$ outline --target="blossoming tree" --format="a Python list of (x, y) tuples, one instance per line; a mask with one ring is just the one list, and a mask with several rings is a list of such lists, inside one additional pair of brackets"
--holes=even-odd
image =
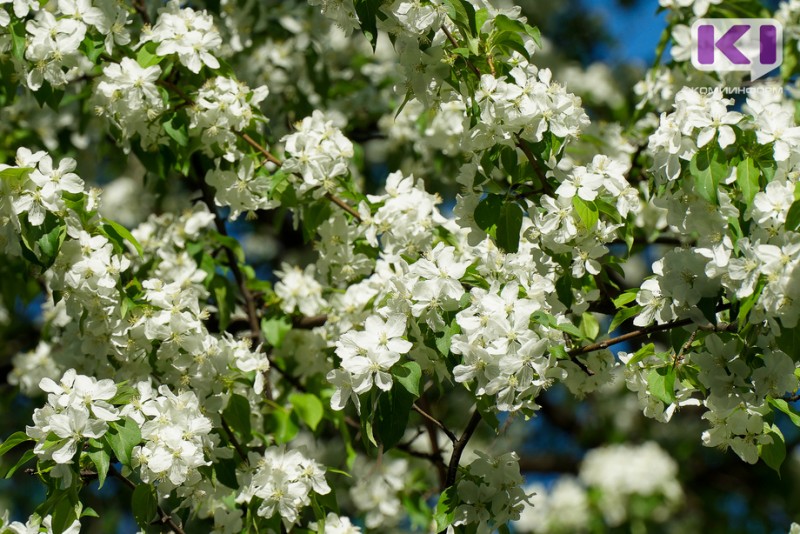
[[(578, 478), (563, 477), (552, 489), (526, 487), (513, 430), (553, 408), (546, 392), (557, 389), (601, 403), (605, 394), (634, 400), (644, 415), (665, 424), (683, 410), (696, 425), (689, 439), (779, 471), (796, 438), (781, 421), (797, 426), (800, 294), (800, 139), (795, 105), (800, 3), (784, 1), (776, 15), (788, 30), (781, 73), (736, 102), (721, 90), (742, 85), (743, 75), (695, 71), (688, 63), (687, 30), (697, 17), (772, 17), (757, 0), (661, 0), (669, 19), (656, 64), (637, 85), (635, 100), (612, 91), (607, 71), (554, 68), (549, 41), (510, 3), (481, 0), (321, 0), (280, 2), (222, 1), (0, 0), (0, 156), (0, 322), (8, 326), (24, 304), (40, 298), (42, 316), (32, 334), (4, 327), (10, 384), (36, 404), (30, 419), (0, 445), (6, 478), (36, 480), (45, 489), (41, 503), (23, 521), (2, 520), (0, 532), (76, 532), (102, 523), (104, 511), (87, 505), (98, 488), (115, 483), (143, 532), (469, 532), (516, 531), (567, 532), (665, 520), (683, 500), (676, 462), (655, 442), (597, 447), (583, 458)], [(624, 110), (610, 123), (597, 109)], [(644, 257), (649, 275), (636, 276)]]

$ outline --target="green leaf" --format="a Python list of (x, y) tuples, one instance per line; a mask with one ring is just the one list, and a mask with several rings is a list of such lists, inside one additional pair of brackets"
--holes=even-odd
[(240, 242), (234, 237), (222, 234), (216, 231), (213, 231), (208, 233), (213, 241), (232, 251), (239, 262), (245, 262), (245, 255)]
[(497, 223), (503, 203), (503, 197), (495, 194), (489, 194), (480, 201), (476, 207), (474, 214), (474, 219), (479, 228), (486, 231)]
[(436, 531), (444, 531), (452, 524), (455, 518), (455, 511), (458, 504), (458, 500), (455, 486), (451, 486), (441, 493), (434, 511), (434, 519), (436, 526)]
[(628, 362), (625, 366), (632, 367), (639, 363), (639, 362), (652, 355), (655, 354), (655, 347), (654, 343), (648, 343), (636, 351), (633, 356)]
[(800, 360), (800, 328), (795, 327), (791, 328), (780, 326), (780, 335), (776, 339), (776, 345), (795, 361)]
[(332, 211), (329, 203), (326, 199), (322, 199), (313, 203), (302, 205), (301, 210), (302, 230), (304, 242), (307, 243), (313, 241), (316, 236), (318, 227), (326, 221), (331, 215)]
[(103, 218), (102, 220), (103, 224), (103, 228), (105, 232), (109, 237), (113, 236), (117, 237), (121, 240), (123, 239), (132, 245), (141, 258), (143, 255), (143, 247), (127, 228), (111, 220)]
[(570, 308), (573, 302), (572, 283), (572, 279), (570, 275), (565, 273), (557, 281), (555, 285), (557, 295), (560, 301), (568, 308)]
[(375, 438), (384, 446), (384, 450), (388, 450), (395, 446), (402, 438), (405, 432), (414, 398), (402, 385), (395, 384), (390, 391), (382, 393), (378, 399), (377, 408), (374, 416), (373, 427)]
[(158, 46), (158, 43), (152, 41), (147, 43), (139, 49), (136, 59), (137, 63), (143, 68), (145, 68), (156, 65), (162, 61), (165, 57), (159, 56), (155, 53)]
[(690, 162), (690, 173), (695, 179), (695, 189), (700, 196), (712, 204), (718, 204), (718, 199), (717, 195), (719, 184), (729, 173), (724, 154), (715, 147), (711, 148), (707, 147), (697, 152)]
[(25, 28), (25, 22), (21, 20), (12, 20), (8, 27), (9, 34), (11, 35), (12, 41), (12, 56), (24, 65), (25, 62), (24, 55), (27, 43), (26, 41), (27, 35)]
[(598, 321), (591, 312), (584, 312), (581, 317), (580, 331), (584, 338), (591, 340), (595, 340), (599, 334), (600, 327)]
[(455, 317), (449, 325), (445, 325), (442, 335), (436, 337), (435, 340), (436, 347), (443, 356), (448, 356), (450, 352), (451, 341), (453, 336), (461, 331), (460, 327), (457, 323)]
[(11, 478), (16, 472), (20, 468), (36, 457), (36, 455), (33, 449), (28, 449), (30, 450), (25, 451), (18, 461), (6, 472), (4, 477), (7, 479)]
[(622, 324), (629, 319), (635, 316), (641, 312), (643, 306), (632, 306), (634, 307), (620, 309), (615, 315), (608, 329), (609, 333), (614, 331)]
[(244, 441), (250, 441), (252, 432), (250, 415), (251, 413), (251, 407), (247, 398), (237, 394), (232, 394), (227, 405), (222, 414), (226, 422), (234, 432), (238, 434)]
[(269, 344), (276, 348), (280, 348), (286, 335), (292, 328), (292, 323), (284, 316), (279, 317), (263, 318), (261, 325), (265, 338)]
[(496, 240), (499, 247), (506, 252), (511, 253), (517, 253), (519, 245), (520, 234), (523, 218), (523, 209), (515, 202), (508, 202), (502, 206), (497, 223)]
[(123, 383), (117, 384), (117, 392), (113, 398), (109, 400), (109, 403), (116, 405), (122, 405), (129, 404), (131, 401), (133, 399), (139, 395), (138, 391), (130, 385)]
[(800, 228), (800, 199), (793, 202), (788, 211), (786, 218), (785, 229), (791, 231), (798, 231), (798, 228)]
[(445, 5), (447, 9), (448, 15), (451, 20), (468, 35), (477, 36), (479, 28), (476, 23), (476, 12), (472, 4), (465, 0), (445, 0)]
[(9, 180), (17, 180), (26, 178), (33, 170), (33, 168), (27, 167), (9, 167), (0, 171), (0, 179)]
[(268, 429), (272, 436), (278, 444), (282, 444), (287, 443), (293, 439), (299, 431), (299, 427), (293, 416), (293, 411), (282, 409), (276, 409), (270, 413), (267, 418), (268, 424)]
[(49, 82), (45, 81), (42, 85), (39, 90), (34, 92), (33, 95), (39, 105), (42, 107), (46, 105), (57, 112), (62, 99), (65, 93), (64, 89), (59, 89), (53, 88)]
[(358, 17), (362, 32), (370, 42), (374, 51), (376, 47), (378, 35), (377, 24), (377, 20), (379, 13), (379, 9), (381, 5), (381, 0), (355, 0), (354, 5), (357, 17)]
[(158, 512), (158, 502), (155, 490), (150, 484), (140, 484), (134, 489), (132, 497), (132, 509), (134, 517), (137, 523), (142, 529), (146, 529), (150, 528), (150, 523), (157, 518)]
[(764, 462), (780, 476), (780, 468), (786, 456), (786, 449), (784, 436), (776, 425), (769, 425), (765, 423), (765, 435), (772, 437), (772, 443), (759, 445), (759, 455)]
[(587, 230), (591, 230), (599, 220), (599, 213), (597, 207), (594, 202), (586, 201), (575, 195), (572, 200), (572, 204), (579, 217), (580, 220)]
[(416, 362), (410, 361), (404, 363), (395, 369), (393, 375), (394, 379), (401, 385), (416, 399), (420, 397), (420, 391), (419, 389), (421, 377), (421, 368)]
[(4, 454), (18, 445), (27, 441), (33, 441), (33, 439), (27, 436), (26, 432), (18, 431), (9, 436), (0, 446), (0, 456), (1, 458)]
[(800, 427), (800, 413), (796, 412), (788, 403), (785, 399), (776, 399), (768, 398), (769, 403), (780, 411), (787, 415), (795, 426)]
[(182, 116), (174, 113), (169, 119), (163, 122), (162, 125), (166, 134), (176, 142), (179, 146), (184, 147), (188, 145), (189, 139), (187, 131), (187, 127)]
[(324, 412), (324, 408), (322, 403), (316, 395), (308, 393), (295, 393), (289, 396), (289, 400), (302, 421), (313, 431), (315, 431), (323, 417)]
[(127, 416), (123, 421), (110, 422), (108, 432), (103, 436), (102, 440), (109, 445), (118, 461), (124, 465), (130, 466), (132, 449), (141, 442), (141, 433), (138, 424)]
[(110, 455), (106, 450), (102, 449), (90, 450), (87, 455), (94, 465), (97, 471), (99, 484), (98, 489), (103, 487), (103, 485), (108, 473), (110, 464)]
[(618, 309), (635, 300), (638, 293), (638, 289), (632, 289), (626, 291), (613, 300), (612, 301), (614, 305)]
[(234, 292), (230, 290), (229, 281), (224, 277), (219, 275), (215, 275), (212, 280), (209, 288), (213, 294), (218, 310), (219, 330), (226, 330), (229, 324), (231, 315), (235, 306), (235, 299)]
[(239, 487), (239, 484), (236, 477), (236, 473), (237, 463), (235, 457), (230, 459), (217, 459), (213, 465), (214, 472), (218, 481), (231, 489), (235, 489)]
[(55, 228), (40, 238), (37, 242), (39, 253), (38, 255), (42, 263), (43, 267), (48, 268), (54, 263), (60, 249), (66, 237), (66, 225), (60, 225)]
[(754, 161), (748, 157), (740, 162), (737, 167), (736, 180), (741, 191), (746, 204), (751, 205), (756, 193), (760, 190), (759, 179), (760, 174)]
[(674, 388), (675, 380), (675, 371), (674, 367), (670, 365), (651, 370), (648, 374), (647, 382), (649, 392), (655, 397), (668, 405), (673, 403), (676, 399)]
[(60, 534), (67, 530), (78, 518), (82, 506), (73, 492), (63, 493), (63, 497), (56, 502), (52, 510), (51, 528), (53, 534)]

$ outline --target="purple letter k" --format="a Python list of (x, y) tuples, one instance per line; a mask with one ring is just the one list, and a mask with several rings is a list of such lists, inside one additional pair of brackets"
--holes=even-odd
[(735, 46), (736, 42), (750, 29), (750, 25), (734, 25), (721, 37), (715, 43), (714, 36), (714, 27), (711, 25), (698, 25), (698, 62), (701, 64), (714, 64), (715, 47), (719, 49), (733, 64), (741, 65), (750, 63), (749, 59)]

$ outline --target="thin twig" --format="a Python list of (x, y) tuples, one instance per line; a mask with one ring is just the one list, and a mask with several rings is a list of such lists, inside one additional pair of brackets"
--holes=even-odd
[(454, 433), (447, 428), (443, 423), (421, 408), (418, 404), (414, 403), (411, 408), (425, 419), (440, 429), (449, 438), (451, 442), (455, 443), (457, 442), (457, 438)]
[(345, 202), (329, 192), (325, 194), (326, 199), (327, 198), (352, 216), (358, 221), (361, 222), (362, 220), (360, 214)]
[(325, 314), (320, 314), (322, 315), (304, 317), (294, 318), (293, 321), (293, 328), (300, 329), (309, 329), (325, 325), (329, 317)]
[(230, 442), (233, 444), (235, 449), (243, 462), (248, 463), (247, 455), (236, 437), (233, 431), (227, 422), (224, 417), (221, 416), (221, 420), (222, 426), (228, 436)]
[[(459, 48), (458, 44), (450, 31), (443, 25), (440, 27), (450, 42), (455, 48)], [(465, 58), (466, 62), (468, 66), (479, 79), (481, 75), (479, 70), (472, 62), (471, 60)]]
[[(257, 344), (261, 342), (262, 335), (255, 300), (250, 290), (247, 286), (247, 281), (243, 273), (238, 264), (238, 260), (234, 251), (230, 247), (224, 246), (229, 265), (245, 302), (248, 319), (250, 324), (252, 341)], [(217, 208), (214, 200), (214, 196), (208, 185), (202, 177), (198, 176), (198, 184), (203, 195), (203, 199), (214, 219), (218, 233), (227, 237), (228, 235), (224, 220), (221, 216)]]
[(132, 6), (139, 15), (143, 23), (147, 25), (151, 25), (151, 20), (145, 4), (145, 0), (132, 0)]
[(275, 164), (276, 166), (281, 167), (282, 163), (279, 159), (253, 139), (248, 134), (241, 132), (237, 132), (238, 135), (252, 147), (260, 152), (269, 161)]
[[(653, 333), (670, 330), (676, 328), (692, 324), (693, 320), (689, 318), (670, 322), (662, 324), (656, 324), (629, 332), (620, 336), (582, 347), (575, 348), (566, 353), (571, 357), (585, 354), (596, 351), (605, 349), (616, 344), (646, 336)], [(708, 329), (715, 331), (731, 329), (731, 324), (722, 324)], [(716, 308), (717, 313), (731, 308), (731, 304), (725, 304)], [(697, 327), (700, 329), (706, 329), (702, 327)]]

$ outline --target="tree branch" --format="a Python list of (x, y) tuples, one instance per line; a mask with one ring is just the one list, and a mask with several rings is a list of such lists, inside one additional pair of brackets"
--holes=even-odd
[[(613, 345), (647, 336), (647, 335), (658, 332), (665, 331), (688, 325), (693, 323), (693, 319), (684, 319), (661, 324), (656, 324), (629, 332), (620, 336), (582, 347), (575, 348), (566, 353), (572, 357), (585, 354), (596, 351), (605, 349)], [(726, 323), (718, 325), (712, 325), (711, 330), (717, 331), (730, 329), (731, 325)], [(725, 304), (717, 307), (716, 312), (730, 309), (731, 304)], [(699, 326), (698, 329), (705, 329)]]
[(447, 437), (452, 441), (450, 442), (456, 443), (457, 439), (454, 433), (447, 428), (443, 423), (421, 408), (418, 404), (414, 403), (412, 406), (412, 409), (422, 416), (426, 420), (434, 425), (444, 432)]
[[(230, 267), (245, 302), (246, 311), (251, 331), (251, 340), (257, 344), (261, 342), (262, 336), (258, 314), (256, 308), (255, 300), (247, 285), (247, 281), (242, 271), (239, 267), (235, 252), (226, 246), (224, 248), (228, 261)], [(215, 225), (219, 234), (227, 237), (228, 235), (224, 220), (221, 216), (217, 208), (214, 200), (214, 196), (209, 186), (201, 176), (197, 176), (197, 181), (203, 195), (203, 200), (214, 217)]]
[(455, 483), (460, 460), (463, 452), (482, 419), (480, 412), (476, 407), (467, 425), (460, 438), (454, 443), (454, 447), (449, 464), (445, 485), (445, 489), (454, 485)]

